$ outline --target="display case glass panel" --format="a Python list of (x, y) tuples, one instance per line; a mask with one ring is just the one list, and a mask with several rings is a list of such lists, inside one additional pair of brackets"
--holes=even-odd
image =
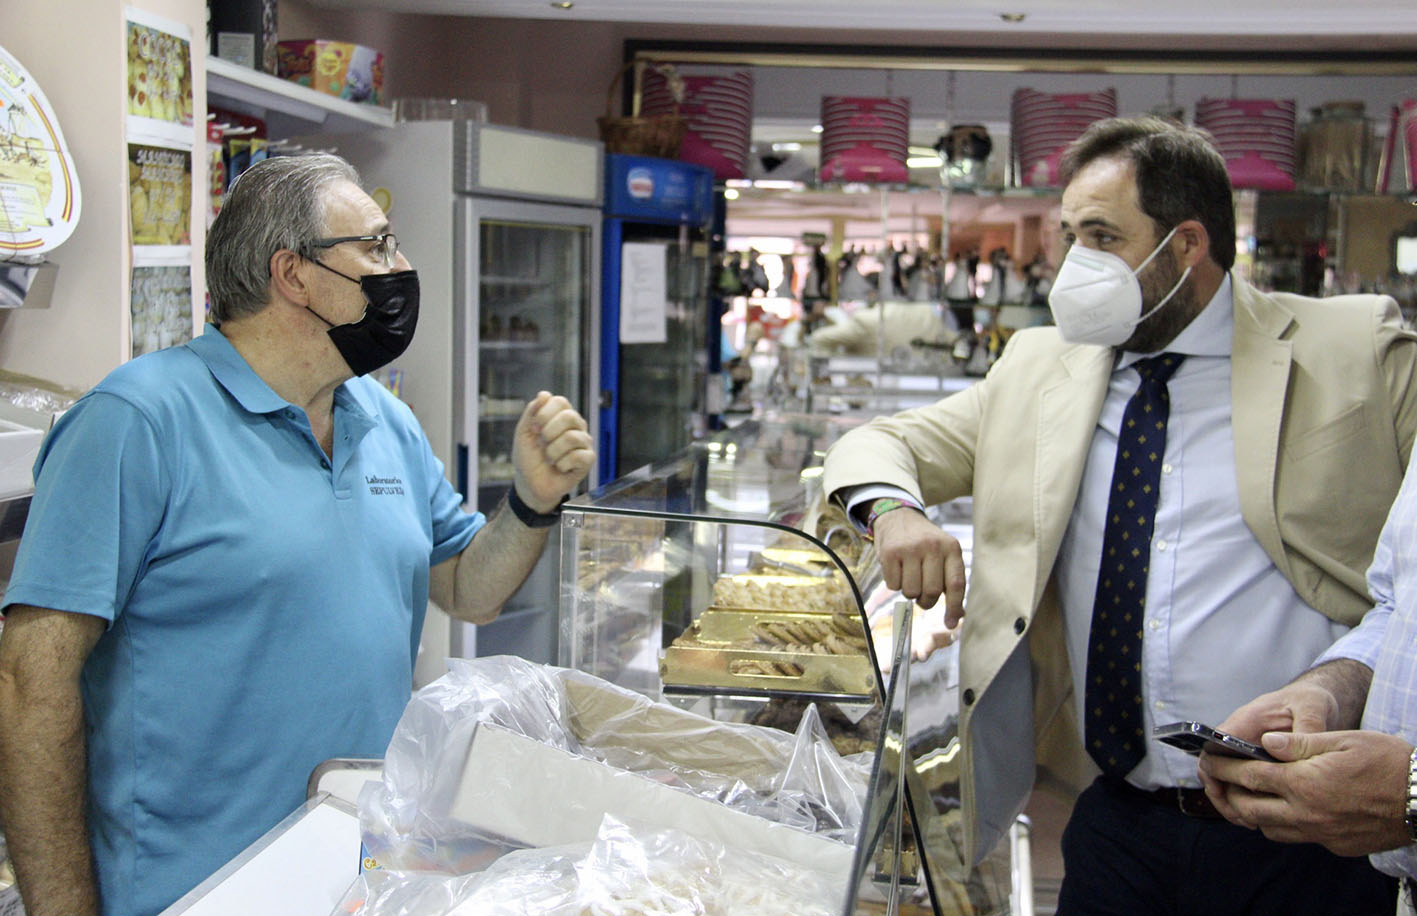
[[(921, 611), (883, 586), (873, 546), (821, 492), (821, 464), (826, 448), (861, 419), (787, 414), (751, 421), (567, 503), (563, 516), (560, 663), (723, 721), (744, 722), (795, 731), (812, 708), (839, 755), (870, 754), (872, 773), (856, 849), (855, 891), (845, 912), (1007, 913), (1017, 892), (1009, 844), (1002, 844), (978, 869), (964, 866), (959, 796), (958, 665), (954, 647), (937, 652), (919, 668), (910, 659), (909, 632)], [(968, 514), (936, 519), (962, 527), (967, 542)]]

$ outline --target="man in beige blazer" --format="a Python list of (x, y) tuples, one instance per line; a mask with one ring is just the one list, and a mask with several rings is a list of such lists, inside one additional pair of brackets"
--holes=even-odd
[[(1103, 776), (1084, 748), (1079, 718), (1102, 536), (1124, 401), (1139, 388), (1138, 355), (1172, 351), (1185, 359), (1169, 383), (1171, 404), (1141, 624), (1140, 703), (1147, 726), (1183, 719), (1220, 720), (1258, 692), (1285, 684), (1371, 607), (1363, 575), (1407, 463), (1417, 422), (1417, 337), (1403, 329), (1395, 304), (1385, 297), (1353, 296), (1324, 300), (1260, 292), (1230, 273), (1235, 247), (1231, 193), (1223, 162), (1202, 133), (1154, 119), (1114, 120), (1094, 125), (1065, 158), (1062, 231), (1081, 259), (1103, 251), (1118, 258), (1140, 292), (1109, 344), (1068, 342), (1056, 327), (1020, 330), (984, 381), (936, 404), (875, 421), (846, 435), (826, 456), (825, 485), (875, 537), (887, 584), (928, 607), (944, 596), (950, 626), (962, 619), (960, 674), (963, 799), (967, 857), (980, 861), (1021, 811), (1035, 782), (1082, 794), (1064, 838), (1065, 872), (1058, 913), (1332, 913), (1392, 912), (1392, 886), (1360, 860), (1342, 860), (1315, 846), (1283, 846), (1217, 818), (1199, 790), (1193, 760), (1148, 739), (1141, 763), (1122, 776)], [(974, 551), (967, 598), (960, 546), (914, 508), (974, 495)], [(1050, 302), (1061, 326), (1068, 293), (1066, 262)]]

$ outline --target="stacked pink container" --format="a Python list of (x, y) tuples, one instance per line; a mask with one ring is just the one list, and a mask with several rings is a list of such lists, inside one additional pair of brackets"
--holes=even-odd
[(1092, 93), (1052, 94), (1021, 87), (1013, 93), (1011, 108), (1011, 141), (1018, 170), (1016, 183), (1023, 186), (1052, 187), (1059, 185), (1059, 162), (1066, 147), (1094, 121), (1117, 116), (1117, 100), (1115, 88)]
[[(686, 119), (686, 128), (678, 159), (710, 168), (717, 179), (733, 179), (746, 177), (751, 141), (751, 127), (753, 115), (753, 78), (747, 70), (720, 75), (683, 75), (684, 97), (677, 110)], [(674, 102), (666, 78), (655, 70), (646, 73), (641, 111), (648, 116), (671, 114), (674, 110)]]
[(904, 183), (908, 177), (909, 100), (905, 98), (877, 98), (825, 96), (822, 100), (822, 120), (820, 178), (825, 181)]
[(1196, 103), (1195, 124), (1211, 134), (1225, 159), (1233, 187), (1268, 190), (1293, 190), (1295, 186), (1296, 162), (1296, 102), (1291, 100), (1237, 99), (1203, 99)]

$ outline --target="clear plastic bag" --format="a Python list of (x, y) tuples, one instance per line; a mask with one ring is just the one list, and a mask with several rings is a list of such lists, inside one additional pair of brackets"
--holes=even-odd
[(330, 916), (517, 916), (579, 914), (576, 863), (587, 852), (583, 845), (511, 852), (495, 862), (483, 872), (454, 876), (431, 872), (402, 872), (383, 869), (365, 872), (353, 883)]
[(655, 828), (605, 816), (594, 842), (509, 853), (483, 872), (464, 876), (382, 870), (365, 873), (353, 884), (331, 916), (698, 916), (835, 916), (844, 904), (839, 876), (805, 865), (762, 855), (750, 855), (692, 837), (678, 830)]
[(558, 824), (579, 819), (588, 831), (574, 839), (590, 839), (603, 814), (635, 817), (635, 811), (601, 810), (598, 797), (579, 798), (576, 788), (541, 772), (511, 771), (498, 759), (472, 773), (481, 760), (474, 752), (474, 738), (482, 725), (498, 727), (573, 757), (589, 759), (759, 818), (846, 844), (855, 842), (869, 775), (869, 759), (839, 757), (812, 708), (795, 736), (775, 729), (719, 722), (653, 701), (582, 672), (539, 665), (512, 656), (450, 661), (451, 672), (413, 696), (387, 750), (382, 783), (368, 785), (360, 798), (361, 825), (368, 853), (387, 868), (460, 874), (480, 869), (515, 846), (546, 846), (568, 841), (537, 842), (535, 830), (498, 830), (496, 824), (471, 825), (454, 813), (463, 810), (470, 784), (479, 798), (524, 800), (520, 807), (532, 819)]
[(590, 916), (679, 916), (684, 913), (711, 916), (834, 916), (842, 911), (844, 900), (841, 878), (770, 856), (750, 855), (691, 837), (679, 831), (654, 829), (630, 824), (607, 816), (589, 856), (578, 866), (580, 898)]

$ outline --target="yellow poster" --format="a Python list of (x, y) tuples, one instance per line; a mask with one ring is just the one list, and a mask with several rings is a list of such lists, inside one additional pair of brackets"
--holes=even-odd
[(193, 101), (190, 46), (186, 38), (129, 18), (127, 25), (128, 109), (130, 115), (190, 126), (193, 122)]
[(128, 162), (130, 217), (134, 245), (190, 245), (191, 153), (187, 151), (130, 143)]

